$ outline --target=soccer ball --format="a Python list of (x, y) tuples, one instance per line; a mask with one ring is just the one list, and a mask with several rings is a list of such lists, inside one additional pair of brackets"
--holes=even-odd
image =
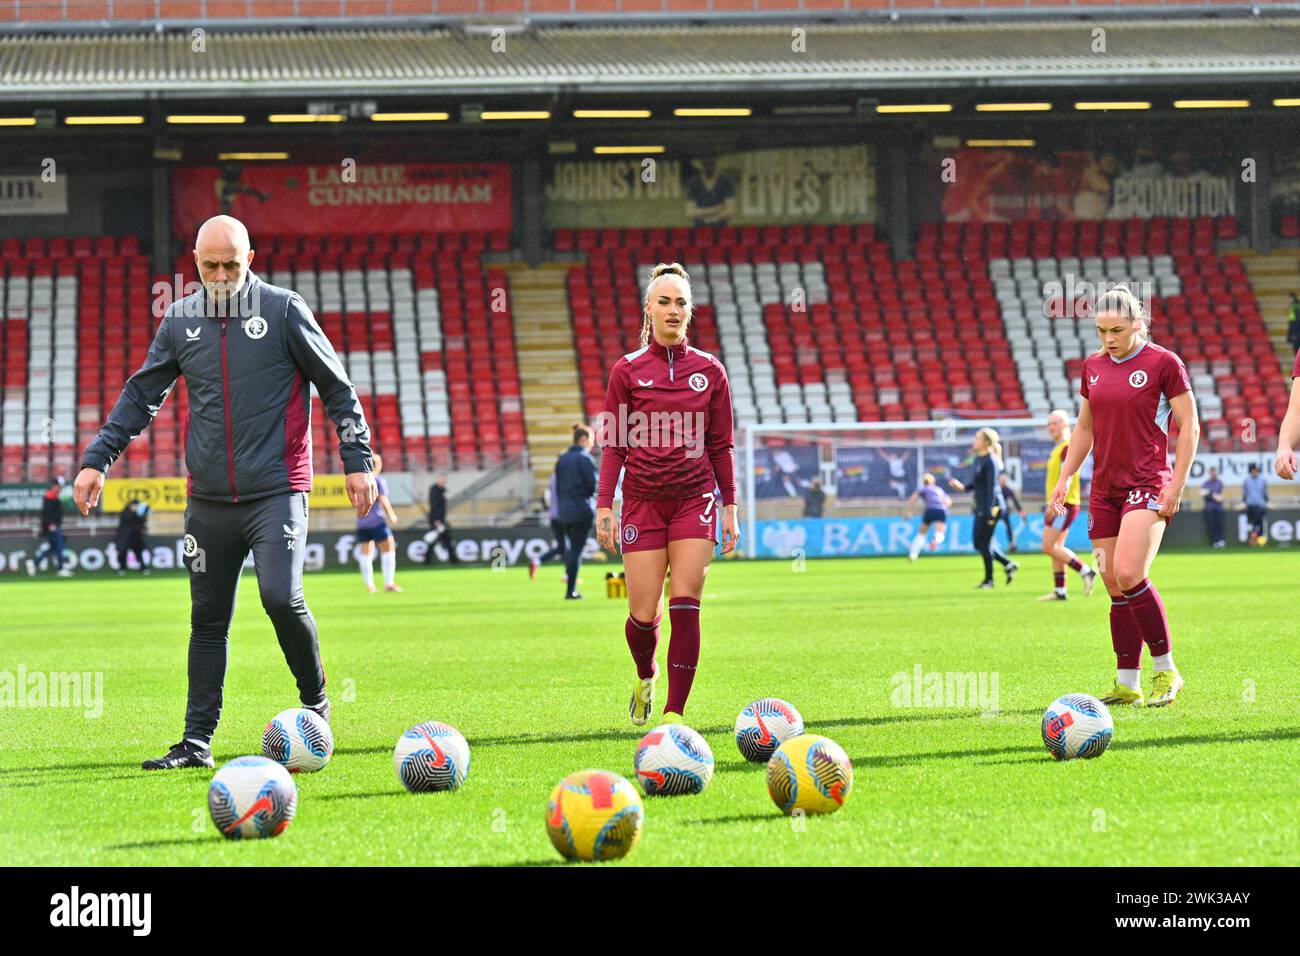
[(211, 817), (218, 830), (226, 837), (232, 839), (275, 837), (284, 832), (294, 817), (297, 805), (297, 788), (289, 772), (283, 765), (265, 757), (246, 756), (232, 760), (220, 768), (214, 776), (209, 787), (208, 802)]
[(850, 795), (853, 779), (852, 766), (846, 754), (834, 741), (820, 735), (802, 734), (781, 744), (768, 762), (767, 783), (769, 794), (778, 807), (787, 815), (800, 811), (811, 814), (833, 813), (841, 807)]
[(775, 698), (764, 698), (748, 705), (739, 714), (735, 723), (735, 739), (741, 753), (749, 761), (760, 763), (768, 761), (779, 746), (792, 738), (804, 733), (804, 722), (798, 711), (788, 702)]
[(1089, 759), (1099, 756), (1106, 750), (1113, 736), (1113, 720), (1107, 707), (1098, 699), (1086, 694), (1075, 693), (1061, 696), (1045, 710), (1041, 727), (1042, 738), (1048, 750), (1056, 760)]
[(268, 723), (263, 734), (263, 752), (265, 756), (285, 766), (291, 773), (320, 771), (328, 762), (334, 749), (332, 732), (327, 722), (315, 712), (300, 707), (283, 711)]
[(600, 770), (584, 770), (569, 775), (556, 786), (548, 801), (546, 824), (548, 836), (558, 852), (568, 860), (602, 861), (622, 858), (631, 852), (639, 839), (643, 826), (644, 812), (640, 797), (630, 782), (616, 774)]
[(646, 795), (698, 794), (707, 786), (713, 774), (714, 762), (710, 747), (700, 735), (686, 725), (672, 723), (659, 726), (643, 737), (638, 745), (635, 756), (635, 772)]
[(394, 753), (394, 762), (397, 775), (408, 791), (415, 792), (444, 791), (458, 789), (464, 782), (470, 769), (470, 748), (464, 737), (452, 726), (434, 720), (417, 725), (406, 732), (397, 742)]

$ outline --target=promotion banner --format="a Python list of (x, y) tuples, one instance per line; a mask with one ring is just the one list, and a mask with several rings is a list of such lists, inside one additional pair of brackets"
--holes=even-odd
[(310, 506), (314, 509), (346, 509), (352, 507), (346, 492), (346, 476), (335, 474), (315, 474), (313, 478), (310, 501)]
[(1020, 440), (1018, 449), (1021, 468), (1020, 479), (1020, 496), (1023, 501), (1045, 500), (1048, 490), (1046, 486), (1048, 457), (1056, 444), (1050, 440)]
[[(1166, 529), (1161, 548), (1204, 548), (1211, 545), (1211, 534), (1203, 511), (1181, 511)], [(1295, 547), (1300, 541), (1300, 508), (1280, 508), (1267, 511), (1264, 522), (1264, 530), (1269, 542), (1266, 549)], [(1245, 511), (1230, 507), (1223, 514), (1223, 524), (1227, 548), (1248, 547), (1251, 526)]]
[(106, 479), (100, 502), (101, 510), (107, 514), (118, 514), (134, 499), (148, 505), (154, 512), (184, 512), (187, 499), (187, 480), (182, 477), (142, 478)]
[(842, 446), (836, 450), (837, 497), (843, 499), (864, 497), (906, 499), (918, 488), (920, 481), (918, 448), (909, 447), (866, 446)]
[(754, 469), (755, 497), (762, 499), (789, 497), (803, 497), (812, 480), (819, 477), (819, 455), (817, 447), (809, 445), (767, 449), (756, 449), (754, 455)]
[(12, 484), (10, 485), (0, 485), (0, 514), (40, 513), (46, 486), (38, 484)]
[[(185, 510), (187, 498), (187, 479), (183, 477), (147, 478), (107, 479), (101, 498), (103, 512), (111, 514), (120, 512), (134, 499), (147, 504), (156, 512), (181, 512)], [(312, 509), (352, 509), (346, 491), (346, 476), (337, 474), (316, 474), (313, 479), (310, 502)], [(384, 475), (389, 485), (390, 502), (396, 506), (409, 504), (413, 501), (411, 476), (404, 472)], [(0, 490), (0, 513), (6, 510), (6, 491), (18, 486), (2, 486)], [(34, 485), (39, 493), (34, 508), (15, 508), (11, 510), (40, 510), (39, 499), (45, 488)], [(14, 501), (25, 501), (29, 498), (17, 497)]]
[(1273, 158), (1273, 164), (1269, 180), (1269, 211), (1275, 233), (1280, 230), (1282, 216), (1300, 216), (1300, 147), (1293, 147), (1275, 150)]
[[(531, 559), (539, 557), (553, 546), (550, 529), (533, 526), (513, 528), (455, 528), (453, 545), (457, 559), (464, 563), (487, 565), (499, 570), (508, 567), (527, 566)], [(355, 533), (335, 532), (309, 532), (305, 548), (305, 570), (355, 569), (358, 543)], [(65, 538), (65, 562), (70, 569), (79, 572), (112, 571), (120, 561), (113, 533), (86, 535), (75, 533)], [(147, 535), (147, 552), (151, 569), (164, 570), (183, 568), (184, 540), (180, 535)], [(412, 565), (422, 565), (430, 546), (426, 541), (424, 528), (395, 530), (399, 571)], [(20, 545), (13, 541), (0, 543), (0, 573), (25, 573), (25, 560), (33, 556), (43, 542), (34, 538)], [(593, 591), (604, 573), (595, 567), (584, 573), (589, 583), (584, 587)], [(584, 549), (584, 559), (591, 559), (602, 553), (594, 538), (589, 538)], [(443, 544), (434, 542), (434, 559), (439, 563), (448, 561), (449, 553)], [(254, 560), (251, 551), (243, 564), (245, 568), (254, 568)], [(138, 568), (133, 558), (128, 558), (126, 569)], [(563, 569), (557, 566), (557, 573), (562, 576)]]
[(1188, 473), (1187, 487), (1199, 488), (1208, 478), (1210, 468), (1216, 469), (1219, 480), (1226, 486), (1239, 486), (1248, 475), (1250, 466), (1255, 465), (1267, 484), (1293, 488), (1296, 481), (1283, 479), (1277, 476), (1273, 469), (1274, 455), (1272, 451), (1256, 453), (1241, 452), (1237, 453), (1217, 453), (1199, 450)]
[(512, 222), (511, 169), (508, 163), (453, 164), (410, 163), (301, 165), (227, 162), (217, 166), (178, 168), (172, 174), (172, 224), (175, 237), (190, 241), (203, 221), (218, 213), (238, 217), (255, 237), (259, 234), (337, 235), (375, 233), (416, 233), (509, 230)]
[[(874, 556), (907, 555), (913, 538), (919, 527), (919, 518), (909, 520), (902, 517), (858, 517), (756, 521), (756, 557), (771, 558), (867, 557)], [(937, 553), (946, 554), (973, 553), (973, 517), (970, 513), (950, 514), (945, 541)], [(1015, 518), (1017, 535), (1016, 541), (1019, 551), (1032, 553), (1041, 549), (1044, 522), (1042, 514), (1031, 513), (1025, 520)], [(1067, 533), (1066, 546), (1085, 554), (1091, 551), (1085, 515), (1079, 514)], [(1005, 528), (999, 527), (995, 539), (1006, 548)]]
[(1134, 144), (1119, 142), (1092, 149), (1022, 149), (958, 148), (946, 151), (930, 146), (917, 166), (917, 195), (923, 205), (922, 218), (950, 221), (993, 222), (1024, 220), (1090, 220), (1170, 217), (1237, 216), (1238, 188), (1243, 188), (1241, 159), (1227, 143), (1204, 141), (1192, 145), (1150, 140)]
[(837, 147), (768, 149), (716, 155), (670, 153), (639, 158), (555, 161), (545, 188), (547, 228), (664, 228), (715, 225), (764, 225), (857, 223), (875, 221), (877, 199), (872, 147), (861, 144)]
[(0, 174), (0, 216), (59, 215), (66, 215), (68, 211), (66, 175), (58, 175), (49, 181), (40, 173), (28, 174)]

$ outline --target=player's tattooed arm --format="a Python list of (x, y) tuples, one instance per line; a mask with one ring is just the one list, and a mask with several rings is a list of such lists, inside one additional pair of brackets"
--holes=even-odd
[(618, 536), (618, 522), (613, 513), (612, 508), (597, 508), (596, 515), (596, 528), (598, 544), (608, 551), (617, 552)]

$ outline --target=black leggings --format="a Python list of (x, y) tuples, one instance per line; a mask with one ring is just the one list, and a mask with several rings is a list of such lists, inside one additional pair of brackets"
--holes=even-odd
[(1008, 558), (998, 547), (994, 539), (998, 519), (988, 512), (974, 512), (974, 522), (973, 543), (976, 550), (982, 556), (985, 570), (984, 580), (991, 581), (993, 577), (993, 561), (996, 560), (1004, 566), (1010, 563)]
[(554, 545), (537, 559), (540, 564), (558, 558), (565, 558), (566, 550), (564, 526), (557, 518), (550, 521)]
[(567, 593), (576, 593), (577, 579), (581, 564), (582, 554), (592, 527), (593, 519), (589, 518), (583, 521), (562, 524), (563, 540), (567, 539), (565, 554)]
[(1252, 530), (1261, 536), (1265, 534), (1265, 526), (1267, 514), (1267, 508), (1264, 506), (1247, 506), (1247, 513), (1248, 522)]

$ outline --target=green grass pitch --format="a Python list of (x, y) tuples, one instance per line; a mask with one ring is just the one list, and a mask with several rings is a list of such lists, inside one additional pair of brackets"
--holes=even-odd
[[(1044, 557), (1028, 556), (1014, 585), (977, 593), (978, 563), (974, 557), (829, 561), (714, 564), (704, 598), (702, 659), (686, 718), (712, 746), (717, 772), (701, 796), (648, 799), (642, 841), (622, 865), (1294, 865), (1300, 830), (1294, 802), (1300, 719), (1296, 711), (1295, 557), (1286, 553), (1162, 555), (1153, 575), (1167, 601), (1186, 690), (1175, 706), (1160, 710), (1116, 710), (1111, 748), (1100, 759), (1056, 764), (1038, 737), (1041, 712), (1058, 694), (1107, 690), (1114, 677), (1104, 594), (1083, 600), (1074, 576), (1070, 603), (1035, 604), (1051, 583)], [(561, 568), (550, 565), (531, 583), (524, 569), (398, 569), (405, 593), (367, 595), (355, 572), (309, 575), (306, 592), (319, 626), (334, 708), (335, 755), (324, 772), (297, 777), (300, 799), (294, 824), (278, 839), (245, 843), (222, 840), (206, 814), (207, 770), (143, 773), (138, 766), (179, 738), (184, 705), (189, 586), (182, 576), (19, 580), (4, 584), (0, 672), (102, 672), (103, 714), (94, 720), (71, 708), (0, 708), (0, 839), (10, 865), (493, 865), (561, 863), (543, 829), (546, 797), (562, 775), (592, 766), (629, 777), (639, 733), (625, 717), (632, 671), (622, 632), (626, 603), (604, 597), (604, 564), (584, 568), (586, 602), (562, 602)], [(730, 730), (740, 707), (766, 694), (784, 697), (801, 709), (809, 731), (833, 737), (854, 761), (854, 788), (840, 813), (795, 823), (779, 814), (766, 793), (764, 768), (741, 759)], [(276, 711), (298, 705), (293, 684), (257, 595), (255, 577), (245, 573), (234, 625), (225, 709), (213, 749), (218, 763), (260, 750), (261, 728)], [(394, 774), (391, 748), (405, 728), (431, 718), (458, 726), (473, 748), (469, 781), (456, 793), (407, 795)], [(997, 675), (997, 714), (966, 706), (908, 706), (901, 689), (919, 666), (924, 674), (951, 672)]]

